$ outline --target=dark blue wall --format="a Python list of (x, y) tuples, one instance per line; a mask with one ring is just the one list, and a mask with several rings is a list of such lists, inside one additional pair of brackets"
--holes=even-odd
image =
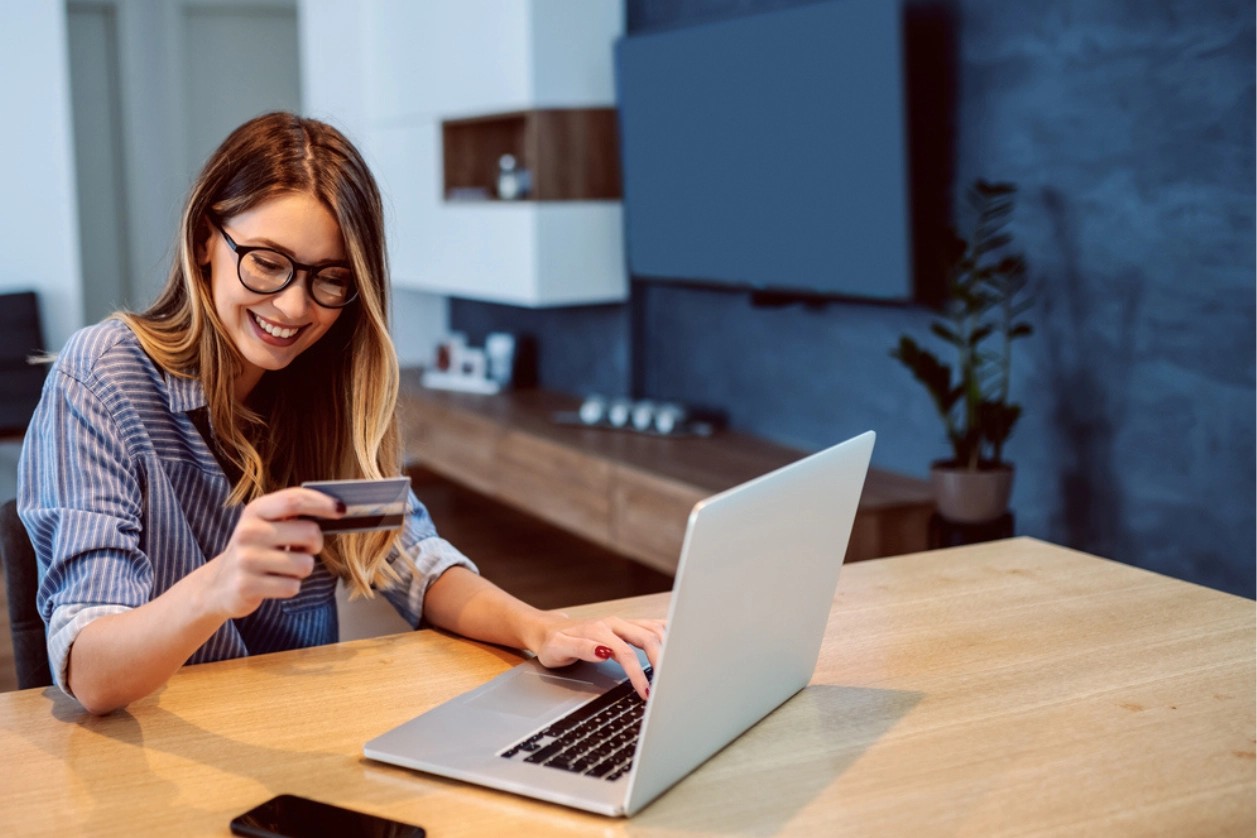
[[(907, 2), (907, 17), (948, 55), (935, 91), (912, 90), (914, 182), (943, 185), (951, 196), (975, 177), (1012, 181), (1021, 187), (1014, 231), (1037, 285), (1037, 335), (1018, 345), (1013, 392), (1026, 413), (1006, 452), (1019, 466), (1014, 502), (1018, 531), (1229, 591), (1253, 597), (1257, 523), (1255, 488), (1254, 101), (1254, 6), (1246, 0), (1120, 3), (1091, 0), (964, 0), (942, 3)], [(454, 300), (452, 324), (477, 338), (497, 327), (538, 336), (541, 384), (573, 392), (629, 392), (721, 405), (737, 428), (813, 450), (870, 426), (878, 431), (877, 465), (921, 477), (946, 446), (926, 395), (887, 354), (901, 332), (925, 333), (930, 317), (924, 309), (841, 304), (818, 310), (753, 308), (743, 294), (635, 282), (629, 305), (531, 311)], [(796, 0), (627, 0), (629, 33), (796, 5)], [(916, 218), (918, 243), (930, 236), (929, 192)], [(931, 158), (928, 149), (947, 149), (946, 159)]]

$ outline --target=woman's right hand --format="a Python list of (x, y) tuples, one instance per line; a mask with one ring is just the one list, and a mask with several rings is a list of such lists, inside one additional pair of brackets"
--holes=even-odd
[(323, 493), (303, 488), (288, 488), (256, 498), (245, 506), (225, 550), (208, 563), (209, 577), (206, 593), (209, 609), (228, 619), (243, 617), (255, 611), (265, 599), (294, 597), (299, 591), (301, 583), (313, 570), (315, 557), (323, 549), (323, 535), (318, 523), (302, 516), (336, 519), (346, 513), (342, 502)]

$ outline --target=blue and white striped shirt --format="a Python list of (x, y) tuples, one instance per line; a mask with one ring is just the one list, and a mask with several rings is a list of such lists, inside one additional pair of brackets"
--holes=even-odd
[[(242, 510), (224, 505), (232, 487), (192, 416), (207, 404), (200, 381), (166, 374), (146, 355), (132, 331), (120, 321), (110, 320), (78, 331), (65, 345), (45, 382), (42, 398), (30, 424), (19, 463), (18, 511), (32, 539), (39, 566), (38, 608), (46, 624), (51, 668), (58, 685), (68, 692), (66, 669), (70, 647), (83, 627), (100, 616), (127, 611), (148, 602), (225, 549)], [(197, 663), (335, 642), (338, 638), (334, 576), (318, 561), (295, 599), (267, 599), (253, 614), (225, 623), (187, 662)], [(438, 537), (428, 512), (411, 494), (412, 510), (390, 563), (402, 582), (381, 592), (411, 625), (419, 626), (425, 589), (450, 566), (476, 567), (452, 545)]]

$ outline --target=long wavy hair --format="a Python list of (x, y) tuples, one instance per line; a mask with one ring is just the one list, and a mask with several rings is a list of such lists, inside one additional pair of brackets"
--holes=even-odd
[[(376, 183), (359, 152), (338, 130), (324, 123), (289, 113), (269, 113), (251, 120), (233, 131), (210, 157), (191, 188), (181, 218), (175, 258), (166, 285), (153, 305), (141, 313), (121, 312), (117, 315), (136, 333), (145, 351), (168, 373), (201, 380), (207, 400), (210, 423), (218, 450), (240, 473), (227, 502), (235, 505), (309, 479), (394, 477), (400, 472), (401, 454), (396, 412), (399, 375), (396, 353), (388, 331), (389, 288), (381, 200)], [(233, 384), (244, 365), (215, 310), (208, 270), (197, 263), (198, 248), (211, 234), (210, 219), (230, 219), (278, 195), (292, 192), (309, 194), (325, 205), (338, 222), (360, 294), (341, 314), (329, 331), (282, 370), (266, 372), (256, 391), (268, 394), (247, 405), (235, 399)], [(369, 532), (328, 537), (321, 558), (331, 571), (346, 580), (353, 595), (365, 595), (398, 579), (386, 561), (398, 538), (397, 532)]]

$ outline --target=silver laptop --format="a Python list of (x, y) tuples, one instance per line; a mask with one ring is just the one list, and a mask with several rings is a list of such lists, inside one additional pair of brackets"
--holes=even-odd
[(871, 431), (698, 503), (691, 513), (671, 599), (666, 637), (652, 680), (650, 701), (643, 703), (632, 691), (619, 665), (611, 661), (549, 670), (530, 660), (366, 743), (363, 753), (373, 759), (607, 815), (630, 815), (641, 809), (805, 686), (814, 670), (874, 444)]

